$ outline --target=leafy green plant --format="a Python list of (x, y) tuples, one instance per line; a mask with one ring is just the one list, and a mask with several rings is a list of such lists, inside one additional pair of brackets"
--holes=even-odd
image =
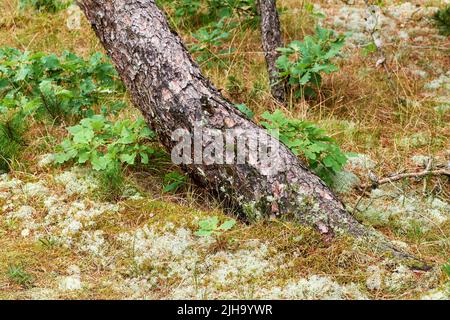
[(144, 120), (140, 118), (134, 121), (128, 119), (115, 122), (111, 122), (101, 115), (95, 115), (95, 116), (81, 120), (80, 124), (68, 128), (70, 138), (64, 140), (59, 147), (59, 152), (55, 156), (55, 162), (61, 164), (70, 161), (74, 161), (79, 164), (90, 164), (95, 171), (106, 171), (113, 170), (123, 165), (133, 166), (139, 162), (143, 164), (149, 164), (149, 156), (153, 154), (155, 150), (145, 144), (153, 139), (155, 135), (147, 126)]
[(371, 54), (376, 52), (377, 50), (377, 48), (374, 42), (371, 42), (363, 47), (362, 46), (361, 52), (363, 56), (367, 56)]
[[(79, 118), (94, 115), (93, 105), (103, 105), (102, 109), (107, 111), (108, 107), (104, 107), (112, 93), (123, 94), (124, 88), (114, 68), (104, 55), (99, 53), (93, 54), (87, 61), (69, 52), (65, 52), (59, 57), (53, 54), (23, 52), (13, 48), (0, 48), (0, 109), (21, 109), (24, 105), (38, 117), (43, 116), (49, 116), (54, 119), (60, 119), (70, 117)], [(111, 109), (117, 110), (119, 106), (116, 101)]]
[(311, 169), (317, 173), (325, 182), (331, 185), (333, 174), (340, 172), (347, 161), (347, 157), (340, 149), (333, 139), (327, 136), (324, 131), (311, 123), (296, 119), (288, 119), (281, 110), (277, 110), (271, 114), (268, 112), (262, 113), (262, 118), (268, 121), (260, 123), (274, 135), (278, 135), (280, 141), (284, 143), (293, 153), (306, 159)]
[(195, 16), (200, 11), (202, 3), (200, 0), (179, 0), (181, 1), (177, 1), (175, 15), (177, 17), (191, 16)]
[(207, 24), (222, 18), (241, 17), (247, 20), (252, 20), (257, 16), (255, 0), (159, 0), (158, 3), (160, 7), (166, 8), (173, 12), (173, 15), (179, 24), (181, 22), (191, 24)]
[(256, 0), (210, 0), (208, 6), (210, 15), (214, 15), (217, 17), (223, 18), (225, 17), (242, 16), (247, 18), (252, 18), (257, 16), (256, 4)]
[(198, 30), (193, 36), (197, 41), (197, 43), (191, 46), (190, 51), (196, 54), (197, 63), (204, 64), (209, 67), (216, 63), (223, 64), (229, 54), (233, 52), (233, 48), (222, 49), (225, 40), (229, 38), (230, 34), (229, 30), (237, 26), (233, 23), (226, 24), (223, 18), (219, 22), (211, 24)]
[(304, 7), (307, 13), (311, 16), (318, 19), (323, 19), (327, 17), (321, 12), (316, 10), (315, 11), (314, 4), (309, 2), (305, 2)]
[(72, 1), (68, 0), (63, 1), (61, 0), (20, 0), (19, 3), (19, 8), (22, 9), (29, 7), (41, 12), (55, 13), (61, 10), (65, 9), (70, 5)]
[(439, 30), (442, 35), (446, 36), (450, 36), (450, 5), (448, 5), (444, 8), (437, 10), (433, 16), (434, 21)]
[(187, 177), (177, 172), (170, 172), (164, 176), (164, 185), (163, 192), (175, 192), (185, 185), (187, 181)]
[(220, 236), (222, 233), (231, 229), (235, 226), (236, 222), (234, 219), (227, 220), (221, 224), (219, 226), (219, 218), (216, 216), (212, 217), (210, 217), (206, 219), (199, 221), (199, 230), (195, 232), (195, 235), (203, 237), (216, 236)]
[(9, 280), (25, 288), (27, 288), (31, 287), (34, 281), (34, 280), (33, 276), (26, 272), (21, 265), (14, 265), (10, 264), (7, 271), (7, 276)]
[(303, 42), (296, 40), (290, 43), (287, 47), (277, 49), (282, 54), (277, 60), (276, 65), (279, 70), (279, 74), (283, 80), (287, 80), (289, 84), (295, 88), (295, 93), (296, 97), (306, 96), (311, 97), (316, 95), (315, 89), (320, 88), (322, 81), (322, 77), (321, 73), (329, 74), (338, 70), (338, 67), (331, 62), (332, 58), (336, 57), (344, 45), (345, 37), (342, 35), (336, 35), (333, 30), (324, 29), (317, 25), (315, 34), (304, 38)]

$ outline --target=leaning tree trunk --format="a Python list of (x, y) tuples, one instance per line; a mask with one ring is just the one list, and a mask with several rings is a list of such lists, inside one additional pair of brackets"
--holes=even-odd
[[(201, 73), (200, 69), (193, 61), (178, 35), (171, 31), (163, 13), (156, 5), (154, 0), (82, 0), (80, 5), (115, 65), (131, 95), (133, 102), (141, 111), (150, 126), (156, 131), (161, 142), (170, 151), (178, 142), (171, 139), (172, 132), (181, 128), (193, 133), (199, 120), (205, 129), (241, 129), (260, 137), (270, 139), (269, 134), (259, 126), (245, 118)], [(309, 171), (301, 161), (284, 145), (277, 140), (272, 147), (278, 149), (277, 161), (271, 164), (274, 171), (279, 173), (267, 176), (267, 163), (249, 161), (245, 164), (186, 164), (182, 167), (196, 181), (242, 212), (249, 219), (271, 216), (287, 216), (307, 225), (313, 226), (322, 233), (330, 237), (337, 233), (349, 233), (358, 237), (366, 236), (370, 233), (346, 211), (343, 204), (317, 176)], [(206, 139), (201, 142), (205, 148), (211, 142)]]
[(276, 0), (264, 0), (262, 1), (258, 1), (259, 12), (261, 17), (261, 30), (262, 44), (265, 56), (271, 88), (272, 95), (278, 102), (285, 103), (285, 85), (278, 75), (278, 71), (276, 67), (276, 61), (281, 54), (275, 49), (283, 47), (283, 43), (278, 12), (276, 6)]

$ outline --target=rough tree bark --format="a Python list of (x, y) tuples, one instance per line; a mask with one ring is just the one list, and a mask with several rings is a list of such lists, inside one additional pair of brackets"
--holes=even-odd
[[(248, 129), (256, 136), (269, 136), (266, 131), (248, 119), (220, 94), (218, 90), (202, 75), (200, 69), (193, 61), (178, 35), (171, 31), (163, 13), (156, 5), (154, 0), (82, 0), (79, 4), (86, 15), (97, 35), (115, 64), (129, 92), (136, 107), (140, 109), (147, 122), (157, 133), (162, 144), (170, 151), (177, 143), (171, 139), (172, 131), (183, 128), (193, 132), (196, 121), (201, 121), (205, 128), (222, 130), (232, 128)], [(349, 233), (358, 237), (368, 236), (370, 232), (351, 216), (345, 209), (343, 204), (319, 178), (308, 170), (305, 165), (284, 145), (276, 140), (279, 157), (274, 166), (279, 174), (266, 176), (264, 163), (220, 165), (191, 164), (182, 166), (196, 182), (204, 186), (251, 219), (273, 215), (291, 217), (302, 223), (317, 228), (321, 233), (331, 237), (337, 233)], [(204, 148), (208, 141), (203, 141)]]
[(276, 6), (276, 0), (265, 0), (263, 1), (258, 1), (259, 13), (261, 17), (261, 24), (260, 28), (261, 30), (262, 44), (268, 71), (272, 95), (278, 102), (283, 103), (285, 102), (285, 86), (284, 82), (280, 80), (276, 66), (276, 61), (280, 55), (280, 54), (276, 49), (284, 46), (281, 33), (281, 29), (278, 12)]

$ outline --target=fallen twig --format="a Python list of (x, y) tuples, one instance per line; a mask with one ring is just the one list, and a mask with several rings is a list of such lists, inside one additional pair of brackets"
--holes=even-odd
[(430, 159), (424, 171), (418, 172), (414, 172), (397, 174), (391, 175), (385, 178), (379, 179), (371, 179), (373, 182), (366, 184), (358, 186), (360, 190), (365, 190), (370, 187), (376, 188), (380, 185), (393, 182), (407, 178), (418, 178), (428, 176), (434, 176), (443, 175), (450, 176), (450, 170), (446, 169), (442, 169), (432, 170), (432, 159)]
[(406, 173), (392, 176), (392, 177), (381, 179), (378, 181), (378, 185), (387, 183), (400, 180), (405, 178), (416, 177), (416, 178), (425, 176), (434, 175), (432, 176), (441, 175), (445, 175), (450, 176), (450, 171), (445, 169), (442, 169), (438, 170), (424, 171), (417, 173)]

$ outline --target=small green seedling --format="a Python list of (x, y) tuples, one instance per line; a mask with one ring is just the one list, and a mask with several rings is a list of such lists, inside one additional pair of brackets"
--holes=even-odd
[(164, 193), (173, 192), (173, 193), (177, 191), (185, 185), (187, 181), (187, 177), (184, 175), (177, 172), (170, 172), (164, 176), (164, 186), (163, 191)]
[(38, 243), (40, 246), (46, 249), (50, 249), (56, 246), (57, 246), (58, 242), (57, 242), (56, 238), (55, 238), (51, 236), (47, 236), (45, 237), (39, 238)]
[(8, 268), (7, 272), (7, 276), (10, 280), (12, 282), (21, 286), (25, 288), (27, 288), (31, 287), (34, 280), (33, 276), (26, 272), (21, 265), (10, 265)]
[(199, 221), (199, 230), (195, 232), (195, 235), (202, 237), (216, 236), (220, 236), (223, 232), (227, 231), (233, 228), (237, 221), (233, 219), (227, 220), (220, 225), (219, 224), (219, 218), (216, 216), (213, 217), (210, 217), (206, 219)]

